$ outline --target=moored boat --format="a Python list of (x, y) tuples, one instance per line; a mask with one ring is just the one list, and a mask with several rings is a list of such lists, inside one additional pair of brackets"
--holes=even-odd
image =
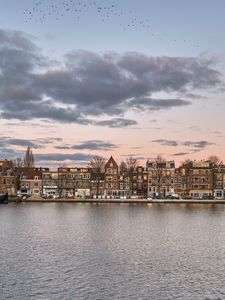
[(0, 204), (8, 204), (8, 194), (4, 195), (0, 195)]

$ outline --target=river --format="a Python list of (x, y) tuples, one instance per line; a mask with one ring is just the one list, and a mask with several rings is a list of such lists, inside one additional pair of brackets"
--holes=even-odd
[(112, 204), (80, 204), (28, 203), (26, 204), (12, 204), (0, 206), (0, 299), (13, 299), (17, 300), (36, 299), (52, 299), (56, 300), (75, 299), (161, 299), (225, 299), (225, 205), (157, 204), (146, 205)]

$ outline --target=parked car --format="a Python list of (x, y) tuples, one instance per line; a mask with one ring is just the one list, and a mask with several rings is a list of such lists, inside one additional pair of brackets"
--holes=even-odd
[(201, 199), (204, 200), (214, 200), (214, 196), (209, 196), (203, 195)]
[(167, 199), (177, 200), (180, 199), (178, 195), (167, 195), (166, 198)]
[(192, 196), (186, 195), (185, 195), (180, 198), (183, 200), (191, 200), (192, 198)]

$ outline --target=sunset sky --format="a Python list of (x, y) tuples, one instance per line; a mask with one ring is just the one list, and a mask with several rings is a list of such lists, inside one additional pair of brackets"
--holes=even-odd
[(9, 0), (0, 2), (0, 159), (22, 157), (27, 146), (32, 147), (37, 165), (56, 167), (63, 164), (70, 166), (79, 165), (85, 166), (92, 156), (101, 155), (108, 159), (112, 154), (118, 163), (131, 155), (139, 159), (140, 163), (144, 166), (146, 159), (155, 157), (159, 154), (178, 163), (187, 158), (196, 159), (203, 159), (212, 154), (217, 155), (225, 161), (225, 86), (224, 82), (225, 64), (225, 0), (191, 0), (120, 0), (71, 1), (49, 0), (36, 1), (30, 0)]

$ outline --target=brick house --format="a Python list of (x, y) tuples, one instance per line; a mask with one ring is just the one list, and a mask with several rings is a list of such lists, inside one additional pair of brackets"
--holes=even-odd
[(212, 170), (212, 166), (211, 162), (207, 161), (194, 161), (189, 163), (189, 167), (188, 184), (189, 195), (193, 197), (193, 198), (212, 197), (213, 195), (213, 181)]
[(59, 175), (58, 171), (54, 171), (44, 170), (42, 173), (42, 194), (48, 197), (52, 197), (59, 196)]
[(92, 169), (91, 171), (90, 188), (90, 194), (91, 198), (105, 198), (105, 176), (104, 172), (99, 171), (98, 167), (97, 169)]
[(132, 176), (131, 185), (131, 193), (134, 197), (135, 196), (143, 198), (147, 198), (148, 192), (148, 173), (147, 169), (141, 166), (137, 166), (134, 171), (131, 175)]
[[(42, 193), (42, 174), (43, 170), (42, 168), (21, 168), (20, 185), (20, 191), (19, 189), (20, 194), (25, 195), (41, 195)], [(49, 169), (44, 169), (46, 171)]]
[(174, 182), (175, 172), (175, 165), (174, 161), (169, 161), (163, 160), (156, 159), (152, 160), (148, 160), (146, 164), (146, 166), (148, 173), (148, 197), (153, 197), (153, 198), (157, 197), (164, 198), (171, 195), (175, 194)]
[(220, 166), (215, 166), (213, 169), (213, 196), (217, 199), (224, 199), (225, 197), (225, 187), (224, 183), (225, 175), (225, 166), (223, 165), (218, 165)]
[(107, 198), (112, 197), (112, 198), (120, 196), (119, 195), (119, 186), (118, 181), (119, 175), (118, 166), (113, 157), (111, 156), (110, 158), (105, 165), (105, 189), (104, 193)]
[(118, 194), (120, 197), (121, 198), (129, 198), (131, 195), (131, 185), (130, 176), (128, 174), (124, 173), (120, 173), (118, 176), (118, 190), (119, 188)]
[(58, 173), (59, 183), (58, 181), (59, 192), (60, 196), (65, 197), (72, 196), (84, 198), (90, 196), (90, 181), (91, 175), (90, 168), (70, 168), (60, 167), (62, 168), (58, 168)]
[(17, 193), (17, 182), (16, 177), (13, 170), (13, 162), (8, 160), (0, 160), (0, 195), (8, 193), (10, 195), (16, 195)]

